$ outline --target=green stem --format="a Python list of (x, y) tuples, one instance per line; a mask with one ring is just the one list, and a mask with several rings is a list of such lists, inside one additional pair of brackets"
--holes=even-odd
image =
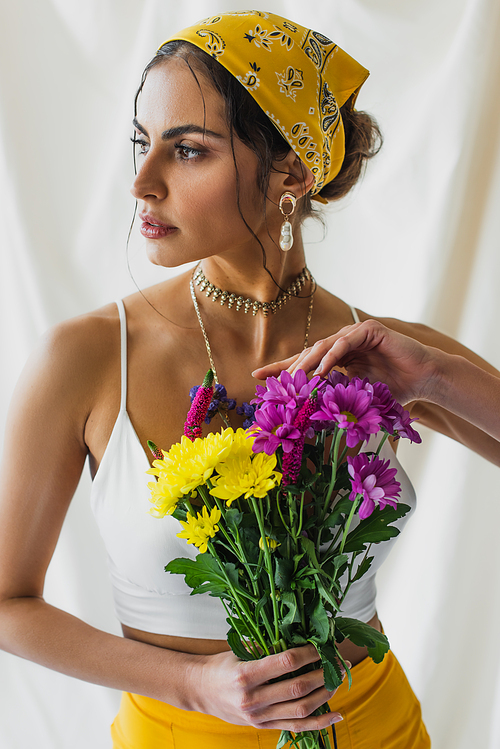
[(284, 519), (281, 508), (279, 497), (277, 499), (277, 505), (279, 514), (285, 530), (286, 530), (287, 534), (288, 537), (292, 535), (291, 529), (289, 527)]
[(341, 544), (339, 550), (339, 554), (342, 554), (350, 527), (353, 518), (356, 510), (359, 504), (359, 502), (362, 496), (361, 494), (357, 494), (355, 499), (353, 502), (350, 513), (347, 520), (343, 535)]
[(268, 546), (262, 517), (256, 499), (252, 495), (251, 500), (252, 507), (256, 516), (259, 527), (260, 534), (263, 542), (266, 564), (270, 585), (274, 619), (275, 635), (275, 639), (276, 643), (280, 639), (279, 630), (279, 622), (278, 607), (272, 565), (271, 554)]
[[(239, 610), (238, 614), (252, 629), (256, 638), (260, 645), (266, 653), (266, 656), (270, 654), (264, 639), (263, 638), (257, 625), (253, 620), (245, 601), (241, 600), (240, 596), (233, 586), (233, 585), (225, 570), (224, 566), (221, 561), (212, 543), (208, 542), (208, 549), (217, 561), (220, 569), (233, 596), (234, 601)], [(242, 611), (244, 612), (244, 616), (240, 616)]]
[(385, 432), (383, 437), (378, 446), (375, 454), (378, 456), (379, 455), (382, 448), (387, 439), (388, 439), (389, 435), (387, 432)]
[[(348, 568), (348, 581), (343, 593), (341, 600), (341, 605), (344, 600), (352, 584), (352, 565), (354, 564), (355, 558), (353, 558)], [(369, 544), (366, 551), (364, 556), (360, 563), (363, 564), (369, 553), (372, 544)]]
[(300, 536), (302, 530), (303, 520), (304, 497), (304, 493), (302, 493), (301, 498), (300, 508), (299, 521), (299, 525), (297, 533), (297, 537)]
[[(219, 524), (219, 527), (226, 540), (230, 545), (231, 549), (239, 561), (243, 563), (241, 556), (239, 547), (235, 544), (225, 528), (223, 524)], [(214, 506), (210, 504), (209, 496), (204, 487), (200, 486), (199, 488), (199, 492), (208, 510), (212, 510)], [(214, 497), (215, 503), (218, 509), (220, 510), (222, 518), (225, 518), (225, 508), (216, 497)]]
[(332, 447), (333, 449), (333, 459), (330, 457), (330, 461), (332, 465), (332, 471), (330, 484), (327, 493), (324, 504), (320, 523), (320, 527), (326, 516), (336, 480), (338, 460), (338, 454), (341, 440), (344, 430), (335, 427), (334, 437), (330, 454), (331, 457), (332, 453)]
[(196, 515), (195, 511), (194, 511), (191, 503), (187, 496), (185, 496), (184, 499), (184, 503), (187, 507), (190, 514), (194, 517), (196, 517)]

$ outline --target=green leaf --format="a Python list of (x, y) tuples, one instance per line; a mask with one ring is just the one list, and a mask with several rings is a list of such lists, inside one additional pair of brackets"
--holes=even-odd
[(279, 557), (275, 559), (276, 572), (275, 570), (275, 585), (282, 591), (290, 590), (290, 585), (292, 578), (294, 567), (293, 561), (289, 559)]
[(365, 623), (352, 618), (336, 617), (335, 621), (336, 629), (340, 631), (344, 637), (360, 647), (367, 647), (369, 656), (373, 659), (375, 663), (380, 663), (389, 649), (390, 645), (387, 637), (382, 633)]
[(261, 598), (256, 605), (255, 610), (255, 617), (254, 619), (257, 623), (259, 620), (260, 612), (267, 602), (271, 600), (268, 593), (265, 593)]
[(349, 495), (346, 495), (337, 502), (333, 508), (331, 513), (327, 517), (324, 523), (324, 527), (333, 527), (339, 524), (341, 520), (343, 515), (348, 515), (352, 506), (352, 503), (349, 499)]
[(294, 582), (295, 582), (296, 587), (300, 588), (301, 589), (307, 589), (314, 590), (316, 589), (316, 585), (314, 581), (309, 578), (305, 577), (307, 578), (296, 578)]
[[(178, 558), (173, 560), (165, 567), (165, 571), (174, 574), (183, 574), (187, 585), (193, 589), (191, 595), (204, 593), (208, 593), (214, 597), (227, 597), (229, 587), (224, 575), (217, 561), (209, 553), (203, 554), (199, 553), (194, 560), (183, 558)], [(236, 583), (239, 587), (237, 571), (234, 565), (225, 564), (226, 570), (230, 567), (234, 569), (229, 571), (232, 578), (236, 574)]]
[(235, 629), (239, 636), (242, 640), (247, 638), (252, 640), (252, 633), (246, 622), (235, 616), (227, 619), (228, 623)]
[(276, 746), (276, 749), (283, 749), (289, 742), (293, 741), (293, 734), (286, 730), (282, 730)]
[(396, 509), (388, 505), (382, 510), (376, 510), (367, 518), (361, 521), (357, 527), (348, 534), (344, 550), (346, 552), (359, 551), (365, 549), (365, 544), (378, 543), (399, 535), (399, 529), (389, 525), (407, 514), (410, 510), (409, 506), (399, 503)]
[[(233, 652), (236, 656), (242, 660), (246, 661), (255, 660), (243, 644), (236, 630), (232, 626), (227, 635), (227, 640), (230, 647)], [(229, 624), (233, 621), (229, 618), (227, 619)]]
[(336, 600), (332, 592), (326, 589), (317, 575), (316, 581), (317, 589), (321, 596), (326, 601), (337, 611), (339, 610), (339, 605)]
[(317, 649), (321, 657), (321, 663), (323, 670), (325, 687), (328, 691), (332, 691), (336, 689), (342, 684), (343, 676), (337, 655), (336, 648), (330, 645), (318, 645)]
[(355, 574), (351, 581), (353, 582), (361, 578), (368, 570), (370, 568), (373, 561), (374, 557), (365, 557), (359, 565)]
[(328, 638), (330, 629), (329, 622), (329, 618), (320, 597), (318, 596), (313, 610), (310, 615), (310, 622), (315, 632), (320, 643), (325, 643)]
[(185, 522), (186, 520), (187, 514), (187, 510), (181, 507), (177, 506), (175, 510), (171, 514), (175, 519), (181, 521), (181, 520)]
[(238, 529), (241, 524), (243, 518), (243, 514), (236, 508), (231, 508), (225, 511), (225, 516), (226, 524), (233, 532), (236, 535)]
[(319, 563), (317, 559), (315, 547), (314, 543), (311, 539), (300, 536), (300, 542), (303, 548), (307, 555), (310, 564), (312, 568), (319, 571)]
[(348, 560), (348, 558), (347, 554), (339, 554), (333, 560), (334, 569), (338, 571)]
[(291, 624), (295, 622), (300, 622), (300, 613), (298, 607), (297, 601), (294, 593), (290, 591), (282, 592), (281, 599), (281, 603), (285, 605), (288, 609), (288, 613), (283, 617), (282, 622), (283, 625), (287, 625)]

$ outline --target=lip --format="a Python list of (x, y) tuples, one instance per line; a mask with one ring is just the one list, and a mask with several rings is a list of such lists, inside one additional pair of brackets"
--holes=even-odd
[(140, 229), (141, 234), (146, 238), (157, 239), (167, 236), (177, 230), (177, 227), (166, 224), (150, 214), (140, 213), (139, 216), (142, 222)]

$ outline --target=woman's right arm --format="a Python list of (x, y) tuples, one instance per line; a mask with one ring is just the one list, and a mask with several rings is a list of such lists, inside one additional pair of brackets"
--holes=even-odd
[(215, 715), (229, 722), (292, 730), (303, 730), (328, 726), (334, 716), (306, 717), (330, 697), (322, 685), (322, 671), (272, 684), (265, 683), (319, 659), (313, 647), (299, 648), (252, 663), (242, 663), (231, 653), (208, 656), (199, 656), (168, 650), (103, 632), (44, 601), (43, 592), (46, 571), (56, 545), (65, 515), (81, 474), (88, 451), (84, 437), (86, 421), (90, 418), (106, 358), (106, 336), (101, 334), (103, 326), (109, 326), (109, 320), (87, 317), (65, 323), (53, 332), (30, 360), (16, 389), (8, 419), (0, 483), (0, 647), (9, 652), (74, 677), (106, 686), (148, 696), (187, 710), (196, 710)]

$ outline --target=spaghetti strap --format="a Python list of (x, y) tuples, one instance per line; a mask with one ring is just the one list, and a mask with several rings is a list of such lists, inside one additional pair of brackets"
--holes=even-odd
[(127, 397), (127, 326), (125, 309), (122, 299), (115, 301), (118, 309), (120, 321), (120, 340), (121, 362), (121, 394), (120, 411), (126, 411)]
[(349, 305), (351, 310), (352, 315), (354, 320), (354, 323), (359, 323), (360, 321), (357, 311), (352, 305)]

